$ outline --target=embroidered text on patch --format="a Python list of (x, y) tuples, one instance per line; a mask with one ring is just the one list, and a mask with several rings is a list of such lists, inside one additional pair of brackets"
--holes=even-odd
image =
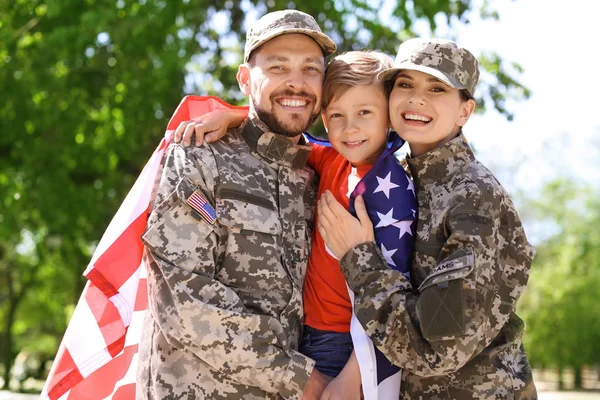
[(202, 217), (206, 221), (212, 225), (216, 220), (216, 214), (215, 209), (211, 206), (203, 195), (196, 190), (192, 194), (185, 202)]

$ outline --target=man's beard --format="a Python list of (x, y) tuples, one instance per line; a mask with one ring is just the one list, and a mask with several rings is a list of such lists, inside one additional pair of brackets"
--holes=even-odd
[[(269, 129), (274, 133), (280, 134), (286, 137), (294, 137), (308, 130), (313, 124), (319, 116), (319, 112), (313, 113), (310, 116), (307, 121), (303, 122), (300, 113), (288, 113), (291, 122), (283, 121), (277, 118), (273, 111), (260, 108), (258, 104), (252, 99), (253, 106), (259, 119), (266, 124)], [(316, 98), (302, 92), (300, 95), (311, 98), (311, 104), (315, 104)], [(284, 94), (292, 96), (299, 94), (288, 93)], [(275, 99), (271, 98), (271, 104), (275, 103)]]

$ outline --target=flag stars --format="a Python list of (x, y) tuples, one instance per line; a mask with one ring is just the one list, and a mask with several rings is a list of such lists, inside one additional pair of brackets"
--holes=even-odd
[(404, 220), (402, 221), (398, 221), (392, 225), (400, 229), (399, 238), (400, 240), (406, 232), (412, 236), (412, 233), (411, 226), (413, 222), (412, 220)]
[(382, 242), (381, 247), (382, 254), (384, 258), (389, 265), (396, 266), (395, 262), (393, 261), (392, 256), (396, 253), (398, 249), (393, 249), (387, 250), (383, 243)]
[(386, 214), (384, 214), (377, 212), (377, 216), (378, 216), (380, 220), (378, 224), (375, 227), (375, 228), (388, 226), (393, 224), (397, 221), (393, 218), (393, 208)]
[(412, 191), (413, 193), (413, 197), (414, 195), (416, 199), (416, 197), (415, 190), (413, 181), (410, 179), (408, 175), (405, 175), (406, 178), (408, 182), (407, 190)]
[(399, 187), (400, 186), (392, 182), (391, 181), (391, 170), (384, 179), (383, 177), (383, 179), (378, 176), (376, 177), (378, 182), (378, 186), (374, 191), (373, 193), (382, 192), (385, 194), (388, 199), (389, 199), (389, 193), (391, 189)]

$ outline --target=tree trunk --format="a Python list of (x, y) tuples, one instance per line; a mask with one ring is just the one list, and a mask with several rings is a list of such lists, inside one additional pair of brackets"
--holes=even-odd
[(558, 369), (558, 390), (561, 391), (565, 389), (564, 382), (563, 366), (559, 366)]
[(577, 390), (581, 390), (583, 387), (582, 380), (583, 382), (582, 372), (582, 368), (583, 367), (579, 366), (578, 367), (574, 367), (574, 389)]
[[(4, 373), (3, 375), (4, 381), (2, 389), (8, 388), (10, 382), (11, 372), (17, 353), (13, 348), (13, 343), (12, 328), (14, 324), (18, 306), (27, 291), (34, 282), (34, 273), (29, 280), (24, 281), (20, 290), (16, 290), (15, 285), (15, 280), (10, 270), (6, 270), (6, 276), (8, 299), (8, 308), (4, 324), (4, 330), (2, 333), (2, 340), (0, 343), (0, 362), (4, 367)], [(21, 266), (15, 265), (16, 269)]]
[(4, 367), (4, 372), (3, 377), (4, 381), (1, 389), (8, 389), (10, 380), (12, 367), (16, 356), (13, 349), (12, 327), (14, 323), (16, 307), (17, 307), (17, 299), (11, 296), (8, 307), (9, 307), (4, 324), (5, 328), (2, 333), (1, 350), (1, 362)]

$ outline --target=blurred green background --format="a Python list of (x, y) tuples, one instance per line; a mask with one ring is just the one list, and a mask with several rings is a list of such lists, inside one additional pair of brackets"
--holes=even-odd
[[(29, 374), (43, 380), (47, 361), (53, 358), (85, 282), (82, 274), (102, 233), (163, 134), (169, 117), (185, 94), (213, 94), (235, 103), (243, 102), (235, 77), (248, 25), (267, 11), (293, 7), (313, 15), (325, 31), (337, 41), (340, 50), (371, 48), (394, 55), (399, 43), (424, 31), (437, 35), (442, 24), (444, 37), (451, 39), (474, 19), (492, 22), (500, 17), (492, 2), (463, 0), (414, 0), (410, 1), (352, 0), (255, 1), (151, 0), (0, 0), (0, 388), (6, 388), (12, 376), (15, 390)], [(600, 352), (600, 199), (598, 187), (587, 181), (580, 181), (558, 170), (535, 190), (509, 187), (527, 228), (537, 233), (533, 239), (538, 250), (528, 288), (518, 307), (527, 324), (525, 343), (533, 367), (550, 371), (553, 379), (577, 388), (597, 386)], [(516, 115), (511, 105), (529, 101), (530, 93), (520, 65), (488, 49), (478, 55), (484, 70), (478, 96), (479, 113), (495, 113), (510, 121)], [(492, 166), (499, 177), (510, 176), (517, 166), (498, 162)], [(471, 139), (477, 151), (477, 138)]]

